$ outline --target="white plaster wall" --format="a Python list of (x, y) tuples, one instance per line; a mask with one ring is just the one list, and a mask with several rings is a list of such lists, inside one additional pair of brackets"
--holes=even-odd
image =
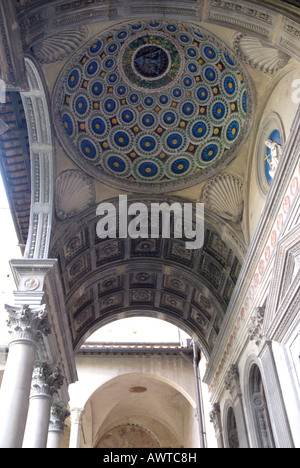
[(195, 410), (189, 405), (186, 409), (184, 416), (184, 447), (187, 448), (199, 448), (200, 441), (199, 436), (199, 431), (197, 418), (195, 416)]
[(138, 372), (150, 374), (155, 376), (162, 381), (168, 383), (176, 388), (195, 406), (195, 392), (193, 372), (193, 367), (182, 359), (170, 357), (159, 358), (139, 357), (103, 357), (98, 358), (87, 356), (77, 356), (76, 360), (78, 376), (78, 381), (74, 384), (70, 385), (69, 391), (70, 395), (70, 407), (84, 407), (88, 400), (96, 390), (110, 380), (123, 374)]

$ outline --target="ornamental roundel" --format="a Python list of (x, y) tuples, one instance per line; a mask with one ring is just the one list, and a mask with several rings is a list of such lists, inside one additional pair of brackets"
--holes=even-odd
[(191, 186), (210, 177), (231, 162), (249, 131), (249, 123), (253, 110), (252, 88), (247, 76), (234, 55), (211, 34), (194, 25), (163, 21), (146, 21), (125, 23), (102, 33), (77, 53), (66, 66), (57, 82), (54, 93), (54, 107), (56, 127), (63, 146), (76, 163), (97, 179), (123, 189), (144, 193), (172, 191)]

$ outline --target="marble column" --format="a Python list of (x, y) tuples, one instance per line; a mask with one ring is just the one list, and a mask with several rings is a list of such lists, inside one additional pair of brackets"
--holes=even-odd
[(212, 422), (214, 426), (215, 433), (217, 441), (218, 448), (224, 448), (223, 433), (222, 429), (221, 416), (220, 406), (217, 402), (213, 405), (213, 409), (210, 413), (210, 422)]
[(84, 412), (85, 411), (81, 408), (75, 408), (71, 409), (71, 428), (70, 439), (69, 448), (80, 448), (81, 431), (82, 425), (82, 420)]
[(51, 407), (49, 430), (48, 435), (47, 448), (56, 449), (60, 449), (62, 444), (62, 439), (64, 432), (65, 424), (65, 420), (70, 416), (70, 412), (67, 410), (63, 404), (55, 403)]
[(240, 448), (249, 448), (249, 442), (247, 428), (244, 411), (242, 393), (240, 383), (239, 371), (237, 365), (231, 365), (226, 375), (225, 380), (225, 385), (227, 390), (229, 390), (232, 398), (233, 408), (235, 416), (236, 422)]
[(10, 316), (8, 323), (10, 329), (11, 339), (9, 346), (9, 352), (1, 388), (0, 399), (0, 448), (21, 448), (23, 440), (28, 411), (33, 369), (39, 340), (50, 333), (50, 326), (47, 312), (44, 305), (32, 309), (28, 304), (17, 308), (5, 306)]
[(53, 401), (53, 396), (55, 392), (57, 392), (62, 385), (64, 379), (61, 373), (59, 366), (55, 365), (50, 365), (43, 363), (37, 363), (34, 368), (32, 382), (32, 386), (28, 416), (24, 439), (23, 448), (46, 448), (47, 444), (51, 408)]

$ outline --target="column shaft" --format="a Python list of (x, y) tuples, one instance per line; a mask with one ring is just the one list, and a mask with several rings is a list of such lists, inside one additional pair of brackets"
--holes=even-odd
[(37, 346), (33, 341), (27, 340), (19, 340), (11, 343), (9, 347), (9, 352), (1, 388), (0, 401), (0, 448), (21, 448), (25, 429), (28, 410), (32, 376), (33, 369)]
[(55, 402), (51, 409), (50, 421), (48, 437), (47, 448), (57, 449), (61, 448), (63, 435), (64, 435), (65, 421), (70, 415), (70, 412), (67, 410), (65, 405), (61, 402)]
[(36, 363), (33, 374), (31, 395), (30, 400), (30, 405), (24, 439), (23, 448), (46, 448), (47, 444), (51, 408), (53, 400), (54, 393), (57, 392), (63, 383), (63, 376), (61, 375), (59, 366), (53, 365), (49, 365), (45, 363)]
[(50, 449), (60, 449), (62, 444), (63, 431), (55, 430), (50, 430), (48, 434), (47, 448)]
[(75, 408), (71, 410), (71, 426), (70, 439), (69, 448), (80, 448), (81, 430), (82, 425), (83, 409), (82, 409)]
[(23, 448), (46, 448), (47, 444), (48, 432), (51, 406), (52, 402), (52, 396), (43, 394), (41, 395), (35, 395), (30, 398), (30, 404), (27, 423), (26, 428), (24, 439)]

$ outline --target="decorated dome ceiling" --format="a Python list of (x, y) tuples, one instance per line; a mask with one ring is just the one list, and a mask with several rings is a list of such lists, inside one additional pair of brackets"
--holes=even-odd
[(65, 150), (74, 161), (96, 179), (130, 191), (156, 193), (176, 190), (191, 186), (210, 177), (231, 162), (249, 130), (249, 119), (252, 113), (252, 99), (251, 86), (243, 69), (232, 53), (211, 34), (194, 25), (163, 21), (125, 23), (102, 33), (77, 53), (66, 66), (57, 82), (54, 97), (54, 108), (57, 131)]

